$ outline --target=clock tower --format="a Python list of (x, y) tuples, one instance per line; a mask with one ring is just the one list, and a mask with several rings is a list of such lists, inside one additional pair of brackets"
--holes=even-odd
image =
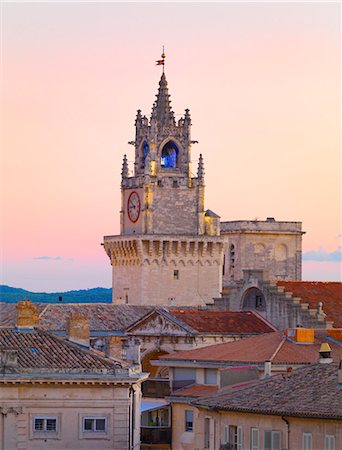
[(202, 154), (198, 160), (197, 176), (192, 176), (191, 165), (191, 146), (195, 141), (191, 140), (191, 120), (189, 110), (177, 121), (171, 107), (166, 77), (163, 71), (150, 119), (137, 110), (135, 125), (135, 140), (129, 143), (134, 145), (135, 153), (133, 175), (131, 175), (126, 155), (124, 156), (122, 165), (120, 227), (120, 236), (105, 236), (104, 246), (113, 267), (113, 303), (164, 305), (198, 305), (207, 303), (220, 295), (223, 253), (223, 243), (220, 234), (220, 218), (212, 212), (204, 209), (204, 170)]

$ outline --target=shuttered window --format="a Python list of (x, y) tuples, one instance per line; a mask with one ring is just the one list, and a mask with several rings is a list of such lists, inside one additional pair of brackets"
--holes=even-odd
[(237, 450), (243, 450), (243, 430), (241, 426), (239, 426), (237, 430)]
[(302, 438), (302, 450), (312, 450), (312, 434), (310, 433), (303, 433)]
[(250, 450), (259, 450), (259, 429), (255, 428), (251, 428), (250, 433)]
[(324, 450), (335, 450), (335, 436), (333, 435), (326, 435), (325, 438), (325, 446)]

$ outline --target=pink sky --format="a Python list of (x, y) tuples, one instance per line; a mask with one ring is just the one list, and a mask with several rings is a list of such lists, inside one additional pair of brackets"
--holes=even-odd
[(340, 265), (337, 252), (341, 242), (340, 211), (340, 5), (336, 3), (218, 3), (214, 4), (108, 3), (4, 3), (2, 7), (2, 63), (3, 165), (2, 249), (4, 262), (1, 283), (38, 291), (52, 291), (111, 285), (111, 273), (109, 261), (100, 245), (103, 235), (119, 233), (120, 175), (123, 153), (133, 160), (133, 148), (126, 143), (134, 138), (134, 119), (138, 107), (149, 116), (160, 76), (160, 68), (153, 65), (165, 44), (167, 59), (166, 71), (174, 112), (181, 115), (188, 106), (192, 116), (192, 137), (200, 143), (193, 148), (194, 169), (199, 153), (203, 153), (206, 173), (206, 206), (219, 214), (223, 220), (262, 219), (272, 216), (279, 220), (300, 220), (306, 233), (302, 247), (309, 260), (304, 262), (303, 279), (340, 280)]

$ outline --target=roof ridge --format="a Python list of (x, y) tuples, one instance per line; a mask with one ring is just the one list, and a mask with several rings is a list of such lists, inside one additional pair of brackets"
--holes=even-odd
[(284, 335), (281, 341), (276, 349), (272, 355), (270, 359), (271, 363), (272, 362), (276, 355), (277, 355), (281, 348), (284, 344), (286, 340), (286, 338)]

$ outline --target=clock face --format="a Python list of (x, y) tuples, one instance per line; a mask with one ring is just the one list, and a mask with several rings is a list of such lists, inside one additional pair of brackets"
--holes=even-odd
[(140, 213), (140, 198), (137, 192), (135, 191), (134, 191), (130, 193), (127, 204), (127, 208), (128, 216), (131, 222), (135, 223), (139, 219)]

